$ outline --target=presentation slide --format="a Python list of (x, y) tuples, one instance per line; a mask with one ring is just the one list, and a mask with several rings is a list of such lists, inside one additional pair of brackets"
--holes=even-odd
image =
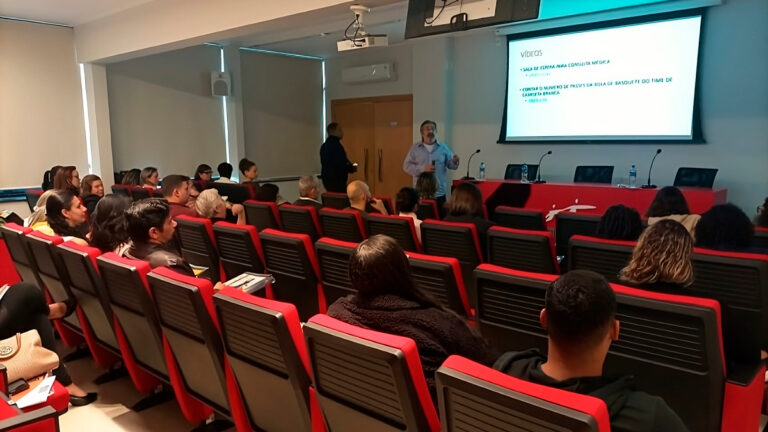
[(509, 40), (506, 124), (506, 141), (611, 140), (691, 140), (701, 16), (694, 16), (556, 35)]

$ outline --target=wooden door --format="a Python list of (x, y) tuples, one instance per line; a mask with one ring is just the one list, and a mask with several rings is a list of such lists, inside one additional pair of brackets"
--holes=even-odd
[(350, 180), (361, 180), (366, 182), (374, 195), (385, 195), (394, 198), (399, 188), (412, 184), (412, 178), (402, 170), (403, 161), (414, 139), (412, 135), (412, 95), (407, 95), (337, 100), (332, 101), (332, 121), (339, 123), (344, 131), (343, 142), (350, 160), (359, 164), (357, 173), (350, 175)]

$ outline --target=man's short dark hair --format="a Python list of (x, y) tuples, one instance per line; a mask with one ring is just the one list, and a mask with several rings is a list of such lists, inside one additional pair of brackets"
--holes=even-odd
[(127, 211), (125, 215), (127, 231), (129, 236), (134, 243), (146, 243), (149, 239), (149, 229), (154, 228), (162, 231), (165, 222), (169, 215), (169, 204), (165, 199), (157, 198), (148, 198), (133, 203)]
[(221, 162), (217, 167), (217, 170), (220, 176), (220, 177), (224, 177), (229, 178), (231, 177), (233, 170), (233, 166), (229, 163), (225, 162)]
[(414, 188), (410, 187), (402, 187), (396, 196), (395, 205), (397, 213), (401, 212), (408, 213), (413, 212), (419, 201), (419, 197), (418, 193)]
[(177, 175), (169, 175), (164, 177), (163, 181), (162, 192), (164, 197), (170, 197), (176, 189), (177, 189), (184, 183), (189, 181), (188, 177), (181, 175)]
[(329, 123), (326, 129), (327, 133), (330, 134), (337, 131), (339, 124), (335, 122)]
[(560, 347), (569, 348), (592, 348), (604, 337), (609, 325), (613, 322), (616, 310), (616, 299), (615, 294), (606, 279), (602, 276), (594, 272), (585, 270), (573, 270), (560, 277), (547, 288), (545, 300), (548, 333), (551, 340)]
[(430, 124), (436, 129), (437, 129), (437, 125), (435, 121), (431, 120), (426, 120), (422, 122), (420, 126), (420, 131), (425, 125)]

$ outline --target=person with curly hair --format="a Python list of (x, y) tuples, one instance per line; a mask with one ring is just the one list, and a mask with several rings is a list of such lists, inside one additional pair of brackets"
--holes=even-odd
[(628, 284), (651, 290), (673, 292), (678, 291), (690, 285), (694, 277), (691, 256), (693, 249), (693, 239), (684, 226), (674, 220), (664, 219), (650, 226), (642, 233), (634, 250), (629, 264), (621, 270), (619, 276), (620, 280)]

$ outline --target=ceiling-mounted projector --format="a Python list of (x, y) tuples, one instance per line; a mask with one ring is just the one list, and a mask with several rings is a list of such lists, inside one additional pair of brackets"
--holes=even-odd
[(359, 49), (375, 47), (381, 47), (388, 46), (388, 37), (385, 35), (377, 35), (367, 34), (364, 28), (364, 18), (365, 14), (370, 12), (369, 8), (358, 4), (354, 4), (349, 7), (354, 15), (354, 19), (347, 28), (344, 33), (344, 39), (337, 42), (337, 50), (340, 52)]

